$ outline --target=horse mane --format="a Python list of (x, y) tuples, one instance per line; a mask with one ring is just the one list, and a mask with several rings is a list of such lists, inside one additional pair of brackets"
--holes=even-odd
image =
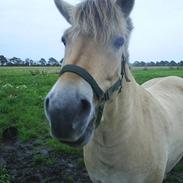
[[(117, 33), (118, 33), (124, 32), (127, 37), (132, 28), (132, 26), (131, 22), (129, 18), (126, 20), (125, 19), (122, 12), (120, 8), (115, 2), (114, 0), (85, 0), (77, 5), (74, 17), (74, 23), (76, 28), (77, 26), (79, 31), (93, 37), (97, 40), (100, 40), (104, 42), (104, 43), (108, 41), (111, 37)], [(124, 18), (124, 25), (121, 25), (121, 23)]]

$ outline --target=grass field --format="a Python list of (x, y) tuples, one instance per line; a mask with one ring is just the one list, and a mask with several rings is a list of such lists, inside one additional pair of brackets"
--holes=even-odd
[(71, 152), (77, 152), (77, 150), (68, 147), (60, 144), (56, 142), (52, 139), (48, 137), (48, 140), (44, 141), (45, 138), (49, 136), (48, 124), (45, 118), (44, 111), (43, 107), (44, 99), (46, 95), (58, 77), (58, 72), (61, 68), (0, 68), (0, 142), (4, 130), (12, 126), (18, 128), (19, 137), (22, 141), (27, 142), (33, 139), (38, 139), (42, 142), (54, 149), (59, 151), (60, 150)]
[[(56, 67), (57, 68), (1, 68), (0, 66), (0, 144), (3, 140), (3, 132), (10, 127), (16, 127), (18, 130), (18, 138), (23, 142), (28, 143), (35, 139), (38, 140), (41, 145), (52, 149), (57, 152), (72, 153), (81, 153), (81, 150), (71, 148), (67, 146), (63, 145), (52, 139), (49, 135), (49, 126), (44, 114), (44, 110), (43, 105), (45, 96), (51, 88), (57, 79), (60, 68)], [(141, 84), (150, 79), (157, 77), (169, 76), (171, 75), (183, 77), (183, 69), (171, 69), (165, 68), (167, 69), (158, 68), (160, 69), (150, 69), (134, 70), (133, 73), (138, 83)], [(5, 168), (0, 168), (0, 183), (10, 183), (11, 178), (8, 172)], [(175, 168), (177, 172), (183, 172), (183, 165), (181, 164)], [(46, 160), (40, 156), (36, 156), (35, 158), (38, 163)], [(50, 163), (50, 158), (46, 163)]]
[[(61, 69), (57, 67), (56, 68), (50, 67), (52, 68), (0, 68), (0, 138), (2, 135), (3, 131), (9, 127), (15, 126), (19, 132), (19, 138), (23, 141), (28, 141), (36, 138), (41, 140), (49, 136), (48, 124), (45, 118), (43, 107), (44, 98), (48, 92), (55, 82), (58, 77), (58, 71)], [(172, 75), (183, 77), (183, 70), (171, 69), (155, 69), (151, 70), (134, 70), (133, 72), (137, 82), (141, 84), (148, 80), (156, 77), (160, 77)], [(47, 142), (47, 146), (48, 145), (59, 150), (61, 149), (70, 152), (71, 149), (65, 146), (60, 145), (50, 138)]]

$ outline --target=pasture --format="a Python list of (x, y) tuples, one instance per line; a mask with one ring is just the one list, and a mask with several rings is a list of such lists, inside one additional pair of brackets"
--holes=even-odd
[[(45, 117), (43, 108), (44, 98), (48, 92), (55, 82), (58, 77), (58, 72), (62, 69), (57, 67), (45, 68), (41, 67), (20, 68), (16, 68), (0, 67), (0, 144), (4, 144), (8, 140), (12, 140), (11, 137), (7, 137), (4, 133), (8, 128), (13, 127), (18, 130), (17, 141), (22, 144), (28, 144), (36, 142), (36, 149), (39, 153), (38, 146), (50, 149), (50, 151), (58, 153), (59, 155), (63, 154), (67, 154), (72, 157), (77, 155), (80, 157), (76, 163), (79, 167), (82, 163), (81, 150), (68, 147), (57, 142), (49, 137), (48, 123)], [(165, 68), (167, 69), (160, 68), (158, 69), (146, 69), (138, 70), (134, 69), (133, 73), (138, 83), (141, 84), (148, 80), (156, 77), (160, 77), (172, 75), (177, 76), (183, 77), (183, 69), (173, 69)], [(0, 149), (0, 183), (4, 183), (9, 182), (13, 179), (11, 174), (6, 166), (2, 167), (1, 164), (1, 154), (4, 149)], [(40, 154), (34, 154), (33, 160), (38, 164), (54, 166), (57, 155), (54, 154), (54, 158), (50, 159), (42, 156), (46, 153)], [(180, 163), (176, 168), (172, 176), (170, 176), (170, 181), (166, 182), (178, 182), (183, 181), (183, 164)], [(77, 180), (72, 177), (67, 177), (64, 182), (77, 182)], [(11, 139), (4, 139), (9, 138)]]

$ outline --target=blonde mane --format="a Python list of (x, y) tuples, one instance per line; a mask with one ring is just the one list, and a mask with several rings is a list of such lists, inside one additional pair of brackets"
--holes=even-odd
[[(74, 26), (78, 31), (93, 37), (94, 39), (102, 41), (105, 43), (106, 42), (114, 35), (123, 33), (127, 37), (129, 37), (129, 33), (132, 28), (131, 23), (129, 19), (125, 19), (120, 8), (115, 2), (114, 0), (86, 0), (78, 4), (76, 10), (74, 14)], [(123, 21), (123, 26), (122, 24)]]

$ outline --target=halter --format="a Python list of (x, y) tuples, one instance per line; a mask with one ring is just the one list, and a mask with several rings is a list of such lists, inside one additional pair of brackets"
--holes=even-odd
[(122, 56), (121, 71), (121, 77), (108, 89), (104, 92), (99, 86), (96, 81), (88, 72), (88, 71), (83, 68), (76, 65), (65, 65), (60, 72), (60, 76), (67, 72), (75, 73), (76, 74), (83, 78), (84, 80), (88, 82), (97, 98), (99, 102), (99, 106), (98, 106), (96, 118), (95, 117), (96, 128), (99, 126), (103, 113), (105, 103), (109, 100), (114, 92), (117, 91), (120, 93), (122, 89), (122, 82), (124, 75), (127, 82), (131, 81), (127, 78), (125, 67), (126, 61), (126, 60), (124, 56)]

